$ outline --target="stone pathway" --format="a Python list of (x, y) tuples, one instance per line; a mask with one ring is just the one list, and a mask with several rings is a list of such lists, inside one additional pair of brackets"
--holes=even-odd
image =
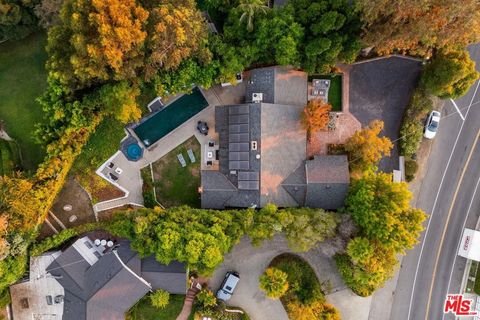
[(193, 280), (190, 287), (187, 291), (183, 307), (180, 314), (177, 316), (176, 320), (188, 320), (189, 317), (192, 311), (193, 304), (196, 296), (200, 291), (202, 286), (207, 282), (203, 279), (193, 279)]

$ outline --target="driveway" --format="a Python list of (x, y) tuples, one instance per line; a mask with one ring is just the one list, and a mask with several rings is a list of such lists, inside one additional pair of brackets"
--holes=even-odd
[[(253, 247), (247, 237), (242, 238), (241, 242), (233, 248), (231, 252), (225, 256), (224, 262), (215, 272), (210, 281), (209, 286), (215, 293), (219, 288), (227, 270), (234, 270), (240, 273), (240, 281), (231, 299), (228, 304), (234, 306), (242, 307), (248, 313), (252, 320), (287, 320), (288, 316), (280, 301), (267, 298), (263, 292), (259, 289), (259, 283), (258, 279), (273, 258), (282, 253), (291, 252), (287, 245), (286, 240), (281, 236), (277, 236), (270, 241), (265, 241), (261, 247)], [(337, 295), (343, 291), (342, 297), (346, 293), (351, 292), (344, 284), (336, 269), (334, 261), (322, 252), (321, 244), (320, 246), (300, 255), (307, 261), (314, 270), (321, 283), (329, 279), (332, 289), (331, 293)], [(366, 308), (369, 308), (370, 300), (360, 300), (363, 304), (367, 303)], [(340, 309), (342, 314), (347, 313)], [(349, 307), (347, 302), (346, 308)]]
[[(360, 121), (363, 127), (367, 126), (372, 120), (379, 119), (385, 121), (384, 134), (394, 141), (398, 139), (400, 127), (404, 111), (416, 86), (418, 77), (421, 69), (421, 62), (411, 58), (405, 57), (393, 56), (388, 58), (374, 59), (354, 64), (350, 68), (349, 74), (350, 78), (349, 109), (352, 114)], [(396, 141), (391, 157), (385, 158), (380, 162), (379, 169), (385, 172), (392, 172), (393, 169), (398, 169), (398, 152)]]

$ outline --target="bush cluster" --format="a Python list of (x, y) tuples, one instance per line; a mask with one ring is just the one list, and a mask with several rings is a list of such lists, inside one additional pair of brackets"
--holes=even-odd
[(422, 139), (423, 133), (424, 120), (429, 112), (433, 110), (433, 101), (423, 88), (417, 88), (413, 94), (408, 106), (405, 110), (400, 131), (399, 150), (401, 155), (409, 157), (413, 156), (417, 151), (420, 145)]

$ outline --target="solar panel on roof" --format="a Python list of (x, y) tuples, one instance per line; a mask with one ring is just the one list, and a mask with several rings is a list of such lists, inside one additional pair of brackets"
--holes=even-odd
[(239, 134), (230, 134), (229, 137), (229, 141), (230, 143), (241, 142), (248, 143), (249, 141), (249, 134), (247, 133), (243, 133)]
[(233, 152), (237, 151), (241, 151), (246, 152), (244, 151), (249, 151), (249, 146), (248, 142), (243, 142), (241, 143), (237, 142), (235, 143), (229, 143), (229, 151)]
[(248, 124), (249, 122), (249, 115), (247, 114), (244, 114), (240, 115), (230, 115), (229, 118), (229, 124)]
[(249, 125), (247, 124), (230, 124), (229, 127), (229, 133), (248, 133), (249, 131)]
[(248, 142), (242, 142), (244, 143), (240, 143), (240, 150), (238, 151), (247, 152), (249, 151), (249, 146)]
[(229, 160), (232, 161), (237, 161), (239, 160), (244, 161), (248, 161), (249, 159), (249, 153), (247, 152), (229, 152)]
[(249, 112), (249, 106), (247, 105), (242, 105), (238, 106), (230, 106), (229, 109), (229, 113), (230, 115), (237, 114), (245, 114)]
[(238, 174), (238, 180), (243, 180), (258, 181), (259, 179), (259, 172), (253, 171), (240, 171)]
[(238, 169), (248, 170), (249, 168), (249, 161), (239, 161), (240, 165), (240, 168)]
[(249, 190), (259, 190), (259, 181), (238, 181), (238, 189)]

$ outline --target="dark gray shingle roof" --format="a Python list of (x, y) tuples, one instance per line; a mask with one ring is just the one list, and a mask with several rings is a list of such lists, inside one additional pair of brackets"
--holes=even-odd
[(313, 160), (306, 161), (306, 175), (307, 189), (305, 202), (305, 206), (315, 208), (315, 207), (332, 210), (343, 207), (345, 198), (347, 194), (350, 181), (349, 169), (348, 164), (348, 160), (346, 155), (329, 155), (327, 156), (315, 156)]
[(148, 277), (155, 284), (154, 289), (162, 288), (173, 293), (185, 293), (186, 287), (186, 273), (184, 265), (175, 262), (168, 266), (161, 265), (152, 258), (147, 258), (143, 266), (136, 253), (131, 250), (129, 240), (120, 240), (115, 254), (111, 251), (100, 257), (98, 261), (90, 266), (76, 250), (73, 246), (65, 250), (47, 269), (50, 274), (54, 275), (65, 291), (63, 320), (105, 320), (124, 319), (124, 313), (151, 289), (147, 281), (140, 279), (143, 273), (142, 269), (148, 270)]

